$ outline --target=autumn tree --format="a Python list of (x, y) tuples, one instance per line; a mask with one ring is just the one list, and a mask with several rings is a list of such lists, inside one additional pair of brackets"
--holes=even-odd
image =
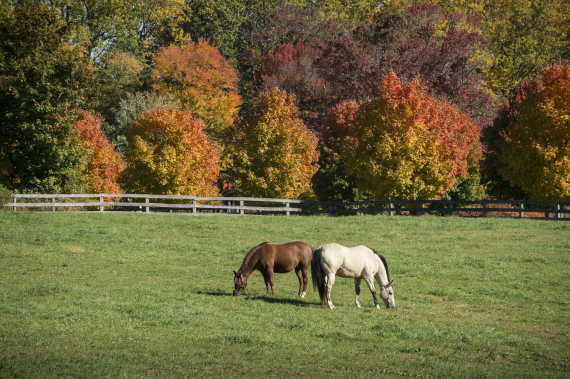
[(568, 20), (570, 12), (570, 3), (565, 0), (538, 0), (534, 1), (518, 0), (460, 0), (456, 1), (440, 0), (391, 0), (383, 10), (402, 10), (413, 5), (428, 3), (439, 4), (448, 16), (456, 12), (475, 16), (481, 18), (481, 31), (491, 39), (485, 59), (489, 61), (482, 69), (486, 82), (486, 87), (493, 92), (495, 96), (501, 99), (508, 99), (511, 91), (520, 81), (533, 78), (543, 66), (556, 63), (560, 59), (570, 60), (570, 24)]
[(75, 125), (78, 132), (77, 137), (80, 142), (80, 146), (85, 150), (85, 158), (83, 167), (77, 169), (81, 171), (84, 189), (89, 193), (121, 193), (122, 191), (118, 183), (119, 175), (124, 168), (124, 164), (118, 152), (115, 151), (113, 145), (106, 137), (101, 127), (101, 120), (85, 111), (78, 110), (63, 118)]
[(166, 43), (182, 41), (184, 34), (179, 25), (187, 19), (183, 10), (185, 6), (185, 0), (88, 0), (79, 1), (58, 0), (36, 2), (50, 7), (54, 11), (64, 16), (65, 21), (70, 33), (70, 40), (86, 49), (95, 63), (108, 52), (117, 49), (124, 51), (129, 51), (139, 56), (155, 51)]
[(97, 110), (103, 117), (107, 123), (115, 123), (114, 115), (117, 109), (117, 104), (129, 94), (138, 91), (142, 85), (142, 75), (144, 66), (140, 59), (130, 52), (111, 50), (98, 60), (96, 67), (95, 77), (99, 85), (100, 90), (101, 100)]
[(346, 167), (346, 146), (354, 145), (354, 138), (357, 118), (361, 107), (355, 100), (347, 100), (334, 107), (324, 122), (319, 143), (319, 159), (318, 163), (319, 169), (312, 178), (314, 192), (319, 200), (330, 201), (355, 201), (361, 198), (357, 191), (356, 178)]
[(445, 101), (439, 101), (428, 95), (418, 80), (403, 85), (394, 73), (390, 73), (381, 83), (382, 94), (380, 98), (362, 105), (357, 119), (354, 134), (355, 145), (347, 149), (347, 170), (356, 176), (358, 188), (377, 198), (386, 199), (438, 199), (453, 187), (458, 178), (465, 176), (467, 171), (467, 157), (473, 144), (478, 138), (479, 132), (477, 126), (469, 121), (469, 117)]
[(293, 97), (288, 95), (283, 91), (276, 88), (261, 95), (252, 114), (247, 117), (232, 130), (233, 134), (229, 149), (231, 155), (233, 159), (233, 167), (227, 171), (228, 182), (232, 184), (235, 193), (240, 195), (273, 198), (295, 198), (311, 196), (311, 179), (317, 169), (315, 164), (318, 158), (316, 136), (306, 128), (298, 116), (298, 112)]
[(187, 42), (181, 48), (174, 46), (163, 48), (155, 59), (155, 66), (152, 72), (152, 86), (159, 94), (170, 94), (177, 100), (182, 108), (190, 111), (194, 117), (201, 118), (204, 122), (208, 133), (215, 138), (219, 138), (228, 127), (232, 125), (239, 111), (241, 99), (237, 89), (238, 81), (238, 74), (228, 61), (221, 55), (219, 51), (206, 40), (201, 39), (197, 43)]
[(79, 47), (69, 44), (69, 30), (65, 22), (56, 11), (33, 1), (22, 1), (13, 6), (1, 3), (0, 21), (0, 179), (10, 190), (49, 192), (75, 192), (81, 190), (81, 179), (75, 168), (83, 161), (84, 153), (77, 138), (77, 127), (60, 119), (59, 115), (67, 115), (71, 109), (89, 109), (94, 106), (97, 93), (97, 88), (88, 58)]
[(104, 128), (105, 133), (112, 142), (117, 150), (124, 156), (128, 147), (127, 131), (131, 126), (133, 122), (139, 118), (141, 114), (150, 109), (169, 108), (177, 108), (177, 103), (173, 98), (168, 95), (162, 95), (152, 92), (137, 92), (133, 93), (126, 93), (123, 99), (119, 101), (118, 106), (114, 113), (112, 123), (107, 123)]
[(126, 191), (141, 193), (180, 195), (216, 196), (218, 192), (214, 184), (219, 176), (220, 169), (218, 164), (220, 157), (216, 143), (211, 140), (203, 130), (204, 126), (202, 120), (193, 117), (189, 111), (183, 111), (172, 108), (146, 110), (134, 123), (128, 132), (130, 141), (126, 157), (127, 167), (120, 178)]
[(186, 2), (184, 9), (187, 19), (181, 26), (184, 31), (193, 41), (197, 42), (200, 38), (209, 40), (216, 45), (222, 54), (231, 61), (236, 59), (238, 54), (238, 47), (239, 29), (249, 13), (246, 5), (246, 1), (242, 0), (228, 0), (224, 1), (212, 0), (193, 0)]
[(570, 200), (570, 64), (545, 67), (535, 79), (519, 84), (514, 92), (512, 99), (503, 110), (495, 126), (495, 136), (501, 138), (492, 147), (497, 148), (489, 154), (495, 154), (498, 173), (513, 186), (521, 188), (532, 200)]
[(314, 129), (318, 130), (332, 107), (346, 100), (366, 101), (378, 97), (381, 91), (379, 83), (385, 75), (393, 71), (406, 82), (420, 77), (430, 95), (446, 99), (472, 117), (473, 121), (482, 127), (490, 124), (494, 115), (493, 100), (482, 86), (482, 77), (479, 72), (485, 64), (479, 53), (489, 44), (489, 39), (479, 32), (479, 19), (458, 14), (447, 16), (439, 6), (414, 6), (401, 12), (391, 13), (378, 13), (370, 23), (361, 25), (350, 34), (343, 33), (341, 28), (328, 25), (329, 31), (336, 30), (335, 37), (327, 40), (315, 39), (309, 41), (280, 45), (265, 59), (261, 76), (263, 83), (260, 87), (261, 91), (273, 86), (285, 89), (296, 95), (303, 120)]

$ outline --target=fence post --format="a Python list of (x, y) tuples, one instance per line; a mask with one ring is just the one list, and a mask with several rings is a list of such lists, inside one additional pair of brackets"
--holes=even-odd
[(54, 197), (56, 196), (52, 197), (52, 212), (55, 212), (55, 202), (56, 200), (55, 201), (56, 198)]
[(100, 194), (99, 199), (100, 205), (99, 210), (100, 212), (104, 212), (104, 206), (102, 204), (104, 200), (102, 194)]
[(286, 216), (290, 216), (290, 203), (288, 202), (285, 203), (286, 212)]
[(13, 201), (14, 205), (13, 207), (13, 211), (16, 212), (17, 210), (16, 201), (17, 203), (17, 198), (14, 194)]
[[(244, 206), (244, 202), (242, 199), (240, 202), (240, 207), (243, 207)], [(244, 209), (240, 209), (240, 215), (244, 215), (245, 213), (244, 214)]]
[[(556, 206), (557, 211), (559, 211), (561, 210), (561, 205), (558, 203)], [(561, 218), (561, 214), (558, 212), (556, 214), (556, 219), (560, 219)]]
[(487, 203), (484, 202), (482, 205), (483, 209), (483, 217), (487, 217)]
[[(150, 200), (148, 196), (146, 196), (145, 199), (145, 203), (148, 204), (150, 203)], [(149, 206), (146, 206), (145, 208), (145, 212), (148, 213), (150, 213), (150, 209)]]
[(197, 201), (198, 200), (194, 199), (192, 201), (192, 207), (193, 205), (192, 212), (194, 214), (198, 213), (197, 212)]
[(448, 206), (449, 210), (448, 214), (449, 216), (453, 216), (453, 204), (451, 201)]
[(521, 202), (519, 206), (519, 217), (522, 218), (524, 217), (524, 211), (523, 213), (524, 206), (525, 205)]
[(392, 211), (393, 207), (393, 203), (389, 203), (389, 208), (388, 206), (389, 212), (389, 216), (393, 216), (394, 214), (393, 209)]
[(418, 212), (418, 216), (422, 216), (423, 214), (422, 207), (423, 209), (423, 202), (419, 201), (421, 202), (418, 202), (418, 207), (420, 210)]
[(360, 210), (359, 213), (360, 216), (363, 216), (363, 204), (360, 204), (359, 209)]

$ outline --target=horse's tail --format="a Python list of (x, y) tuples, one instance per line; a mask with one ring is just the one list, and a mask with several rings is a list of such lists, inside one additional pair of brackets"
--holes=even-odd
[(321, 265), (322, 247), (318, 247), (313, 253), (311, 268), (311, 272), (313, 285), (313, 288), (318, 290), (321, 301), (321, 305), (325, 305), (326, 301), (325, 288), (325, 279), (323, 275), (323, 271)]

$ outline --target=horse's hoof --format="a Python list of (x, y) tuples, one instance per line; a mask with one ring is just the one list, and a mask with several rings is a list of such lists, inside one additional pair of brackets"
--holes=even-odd
[(299, 296), (300, 298), (304, 298), (306, 294), (305, 292), (301, 293)]
[(378, 309), (381, 307), (378, 305), (374, 306)]
[(356, 306), (359, 308), (361, 308), (361, 305), (358, 303), (356, 303)]

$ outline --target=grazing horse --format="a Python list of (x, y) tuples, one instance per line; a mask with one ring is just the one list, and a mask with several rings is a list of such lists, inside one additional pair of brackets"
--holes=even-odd
[(273, 294), (275, 294), (274, 283), (274, 273), (285, 273), (295, 270), (299, 281), (299, 297), (305, 298), (308, 280), (308, 268), (311, 263), (313, 250), (311, 246), (303, 242), (296, 241), (283, 244), (274, 244), (267, 242), (261, 244), (253, 248), (246, 254), (241, 267), (235, 274), (233, 295), (238, 296), (242, 294), (247, 285), (247, 280), (254, 270), (259, 270), (263, 275), (268, 295), (270, 292), (270, 287)]
[(377, 309), (379, 305), (374, 286), (374, 277), (381, 287), (380, 296), (388, 308), (395, 308), (395, 303), (392, 282), (390, 279), (388, 266), (384, 257), (368, 247), (358, 246), (351, 248), (345, 247), (335, 243), (321, 245), (313, 252), (313, 263), (311, 267), (313, 286), (318, 289), (322, 305), (327, 304), (330, 309), (335, 308), (331, 300), (330, 293), (335, 280), (335, 275), (346, 278), (354, 278), (356, 295), (355, 304), (360, 307), (359, 299), (361, 278), (365, 280), (372, 294)]

